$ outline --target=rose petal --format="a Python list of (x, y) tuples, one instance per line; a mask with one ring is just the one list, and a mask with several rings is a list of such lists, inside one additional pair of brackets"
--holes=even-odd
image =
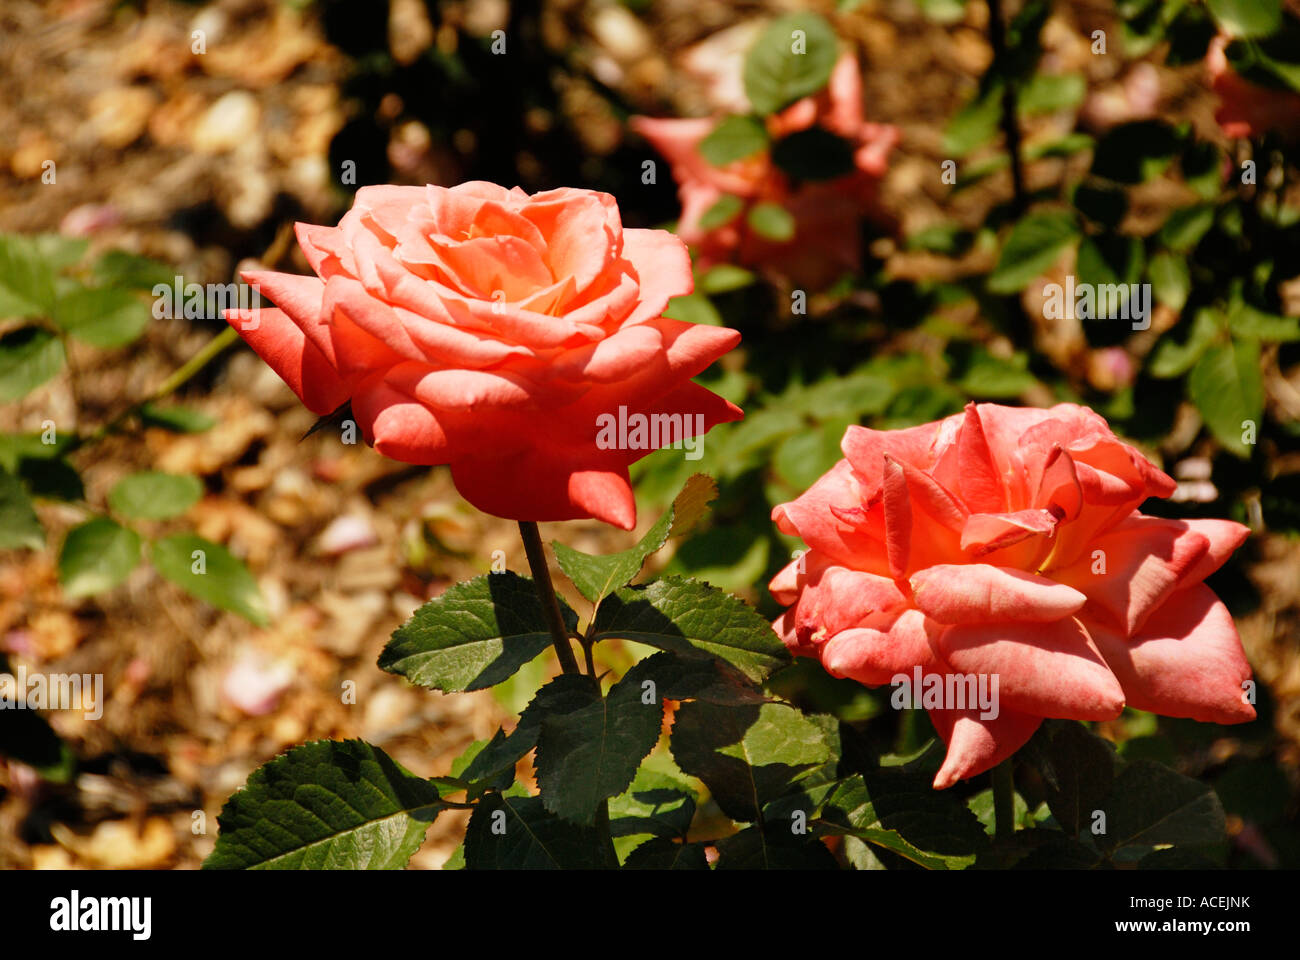
[(1019, 570), (983, 564), (940, 564), (912, 574), (913, 603), (930, 617), (943, 624), (985, 623), (999, 621), (1053, 622), (1077, 613), (1086, 604), (1087, 596), (1070, 586)]
[(1102, 655), (1123, 687), (1130, 707), (1173, 717), (1184, 717), (1206, 722), (1229, 724), (1255, 719), (1255, 709), (1246, 699), (1244, 685), (1252, 673), (1230, 613), (1209, 588), (1198, 584), (1181, 591), (1151, 615), (1138, 634), (1130, 640), (1104, 624), (1090, 624), (1090, 630)]
[(1049, 571), (1052, 578), (1075, 587), (1089, 597), (1090, 606), (1133, 637), (1151, 612), (1161, 605), (1206, 554), (1211, 541), (1185, 522), (1134, 514), (1107, 533), (1090, 541), (1085, 553), (1074, 564)]
[(1051, 623), (963, 623), (948, 627), (936, 639), (936, 653), (957, 672), (998, 677), (998, 701), (1009, 709), (1049, 717), (1085, 720), (1107, 720), (1119, 716), (1125, 704), (1124, 691), (1079, 621), (1071, 617)]

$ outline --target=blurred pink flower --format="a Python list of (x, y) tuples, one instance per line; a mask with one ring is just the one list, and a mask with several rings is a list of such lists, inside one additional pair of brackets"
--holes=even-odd
[(222, 681), (221, 692), (226, 701), (248, 716), (262, 716), (274, 710), (283, 694), (293, 683), (294, 669), (287, 661), (279, 660), (273, 661), (259, 651), (248, 651), (241, 656), (226, 673)]
[[(816, 127), (843, 138), (853, 146), (854, 171), (836, 179), (795, 184), (774, 164), (767, 149), (719, 168), (712, 165), (700, 154), (699, 145), (721, 122), (715, 118), (683, 119), (632, 118), (631, 127), (643, 136), (670, 162), (683, 208), (677, 233), (699, 251), (699, 265), (705, 268), (724, 261), (770, 269), (796, 283), (820, 287), (842, 272), (858, 268), (861, 257), (859, 227), (862, 219), (889, 222), (878, 202), (879, 182), (886, 172), (888, 155), (901, 137), (897, 126), (867, 122), (863, 116), (861, 85), (856, 59), (847, 53), (836, 63), (826, 88), (815, 96), (802, 99), (767, 120), (767, 132), (773, 141)], [(754, 205), (765, 202), (779, 204), (793, 216), (796, 232), (788, 242), (773, 242), (750, 228), (745, 215)], [(742, 212), (720, 228), (706, 229), (700, 219), (725, 194), (744, 200)]]
[(1212, 88), (1222, 102), (1214, 117), (1228, 137), (1249, 138), (1271, 130), (1294, 138), (1300, 131), (1300, 94), (1260, 86), (1241, 77), (1229, 65), (1225, 50), (1231, 38), (1219, 34), (1211, 43), (1206, 56), (1206, 64)]

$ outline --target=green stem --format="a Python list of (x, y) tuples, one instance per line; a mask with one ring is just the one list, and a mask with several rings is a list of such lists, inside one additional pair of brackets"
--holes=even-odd
[(194, 377), (217, 356), (238, 339), (238, 331), (233, 327), (227, 327), (209, 340), (205, 345), (155, 389), (144, 398), (132, 404), (94, 431), (79, 440), (74, 447), (97, 441), (116, 431), (127, 419), (136, 414), (145, 406), (170, 395)]
[(995, 835), (998, 840), (1010, 837), (1015, 831), (1014, 811), (1013, 757), (1009, 757), (996, 766), (992, 772), (992, 783), (995, 819)]
[(551, 633), (556, 653), (564, 673), (580, 674), (568, 637), (568, 631), (565, 625), (550, 575), (543, 545), (537, 523), (530, 521), (519, 521), (518, 523), (527, 558), (544, 615)]
[(156, 389), (145, 402), (150, 402), (171, 394), (190, 380), (214, 358), (225, 349), (239, 339), (238, 332), (234, 326), (228, 326), (212, 338), (212, 339)]

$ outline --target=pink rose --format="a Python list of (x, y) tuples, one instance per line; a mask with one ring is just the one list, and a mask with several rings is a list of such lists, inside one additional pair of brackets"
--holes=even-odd
[[(770, 268), (796, 282), (817, 286), (833, 280), (840, 271), (856, 269), (861, 262), (859, 228), (862, 218), (888, 220), (878, 206), (878, 187), (900, 133), (895, 126), (866, 122), (862, 110), (861, 83), (855, 58), (847, 53), (838, 60), (825, 90), (814, 97), (805, 98), (766, 120), (769, 137), (776, 140), (816, 126), (847, 140), (853, 146), (854, 172), (832, 180), (794, 184), (772, 161), (766, 150), (721, 167), (712, 166), (699, 152), (699, 143), (717, 127), (718, 119), (675, 119), (633, 118), (630, 125), (668, 159), (678, 185), (682, 211), (677, 233), (699, 250), (701, 267), (723, 262)], [(746, 214), (753, 205), (765, 202), (780, 204), (794, 217), (796, 233), (788, 242), (774, 242), (759, 235), (747, 223)], [(726, 194), (746, 201), (741, 213), (722, 227), (706, 230), (699, 224), (703, 215)]]
[(940, 789), (991, 768), (1023, 745), (1045, 717), (1110, 720), (1128, 706), (1167, 715), (1223, 723), (1249, 721), (1255, 714), (1242, 689), (1251, 672), (1230, 614), (1203, 581), (1247, 538), (1248, 527), (1222, 520), (1172, 520), (1144, 515), (1136, 509), (1148, 496), (1169, 497), (1175, 482), (1112, 433), (1103, 418), (1085, 407), (1062, 403), (1049, 410), (969, 403), (964, 412), (924, 426), (888, 432), (850, 426), (841, 442), (845, 457), (800, 498), (776, 507), (772, 517), (783, 532), (801, 537), (811, 549), (774, 578), (769, 589), (788, 609), (774, 626), (793, 653), (817, 657), (831, 674), (873, 686), (891, 683), (895, 676), (982, 677), (997, 681), (997, 710), (959, 709), (950, 701), (928, 711), (949, 750), (933, 784)]
[(1213, 39), (1207, 52), (1206, 64), (1212, 88), (1222, 102), (1214, 117), (1227, 136), (1235, 138), (1249, 138), (1272, 130), (1293, 138), (1300, 132), (1300, 95), (1291, 92), (1263, 87), (1246, 80), (1231, 69), (1225, 51), (1231, 38), (1221, 34)]
[(478, 181), (452, 187), (364, 186), (337, 228), (298, 223), (298, 239), (316, 277), (257, 271), (244, 274), (277, 308), (227, 311), (227, 319), (315, 413), (327, 414), (348, 400), (365, 439), (386, 457), (414, 464), (448, 464), (460, 494), (483, 511), (510, 519), (540, 521), (594, 517), (630, 530), (636, 522), (627, 466), (654, 448), (617, 449), (598, 441), (598, 419), (620, 415), (677, 416), (682, 437), (656, 430), (660, 447), (743, 416), (738, 408), (690, 380), (740, 341), (737, 331), (662, 317), (669, 299), (693, 290), (690, 256), (681, 240), (663, 230), (623, 229), (614, 197), (589, 190), (559, 189), (533, 195)]

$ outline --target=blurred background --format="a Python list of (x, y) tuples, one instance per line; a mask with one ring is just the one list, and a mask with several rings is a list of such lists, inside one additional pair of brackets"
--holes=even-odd
[[(848, 173), (797, 167), (853, 134), (837, 128), (793, 158), (770, 149), (789, 189), (745, 199), (747, 214), (712, 203), (692, 227), (710, 236), (698, 256), (697, 293), (673, 302), (673, 316), (739, 328), (745, 343), (699, 379), (746, 409), (746, 420), (710, 432), (700, 462), (663, 450), (634, 468), (641, 531), (654, 521), (691, 472), (708, 471), (721, 485), (710, 521), (651, 562), (740, 593), (771, 618), (779, 611), (764, 585), (800, 545), (771, 526), (770, 508), (799, 494), (836, 461), (846, 424), (903, 427), (957, 412), (968, 399), (1037, 405), (1088, 402), (1181, 483), (1173, 500), (1144, 508), (1168, 516), (1232, 516), (1256, 533), (1211, 584), (1234, 613), (1259, 685), (1257, 722), (1233, 729), (1130, 712), (1099, 729), (1127, 757), (1151, 757), (1213, 784), (1229, 815), (1229, 867), (1300, 867), (1300, 503), (1300, 301), (1293, 138), (1300, 126), (1234, 131), (1207, 61), (1224, 4), (1134, 2), (575, 0), (0, 1), (0, 305), (28, 296), (18, 278), (36, 259), (53, 267), (53, 328), (0, 318), (0, 447), (6, 532), (0, 540), (0, 668), (104, 675), (102, 719), (71, 711), (0, 713), (0, 867), (196, 867), (212, 849), (220, 804), (267, 758), (308, 739), (364, 736), (420, 775), (444, 775), (464, 748), (516, 714), (553, 667), (545, 655), (497, 691), (445, 696), (414, 688), (374, 666), (388, 635), (424, 600), (496, 563), (527, 569), (515, 526), (469, 508), (442, 469), (407, 468), (322, 429), (274, 373), (240, 342), (211, 344), (225, 326), (213, 309), (159, 320), (148, 310), (155, 283), (223, 284), (253, 262), (307, 273), (287, 225), (337, 222), (358, 186), (487, 180), (531, 191), (574, 185), (614, 193), (627, 226), (678, 227), (685, 173), (640, 120), (747, 116), (742, 64), (771, 18), (809, 9), (823, 14), (853, 65), (872, 168), (855, 185), (848, 263), (812, 277), (794, 272), (790, 254), (812, 240), (798, 199)], [(886, 696), (799, 664), (778, 678), (780, 693), (854, 723), (868, 749), (909, 751), (932, 735), (926, 719), (888, 710)], [(1067, 276), (1154, 284), (1152, 327), (1046, 316), (1039, 279)], [(543, 534), (592, 553), (625, 548), (635, 536), (590, 522), (543, 526)], [(174, 567), (192, 537), (219, 546), (217, 587), (207, 591)], [(455, 850), (465, 817), (442, 815), (412, 866), (437, 869)], [(611, 645), (607, 665), (624, 670), (635, 654)], [(1006, 125), (1006, 86), (1015, 86), (1013, 131)], [(145, 471), (184, 478), (152, 489)], [(1238, 184), (1243, 161), (1256, 164), (1257, 180)]]

